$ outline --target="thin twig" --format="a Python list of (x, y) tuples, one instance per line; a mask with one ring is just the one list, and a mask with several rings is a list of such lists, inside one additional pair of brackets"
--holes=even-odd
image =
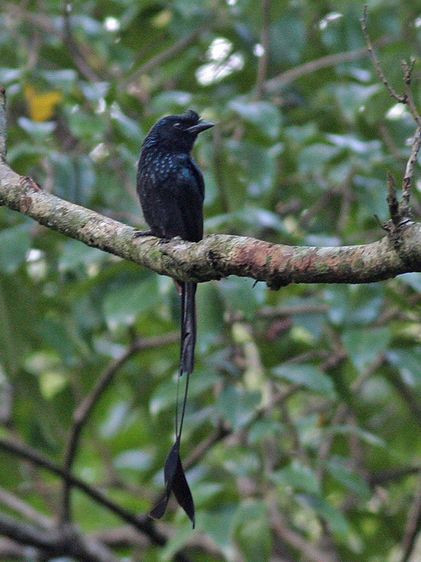
[(262, 19), (261, 42), (263, 52), (258, 60), (257, 76), (256, 81), (256, 98), (257, 100), (261, 98), (264, 92), (268, 69), (270, 50), (270, 34), (271, 12), (271, 0), (263, 0), (262, 5)]
[[(96, 405), (104, 393), (112, 383), (115, 376), (124, 364), (134, 355), (142, 350), (160, 347), (177, 342), (179, 337), (177, 333), (171, 333), (163, 336), (159, 336), (136, 340), (120, 357), (112, 362), (103, 372), (99, 378), (97, 383), (92, 390), (85, 398), (73, 414), (73, 424), (70, 430), (65, 455), (64, 466), (63, 468), (65, 473), (70, 474), (75, 460), (82, 433)], [(63, 479), (63, 496), (61, 516), (61, 522), (67, 522), (71, 520), (71, 510), (70, 497), (72, 484), (69, 479)]]
[(134, 72), (124, 80), (120, 87), (124, 87), (139, 80), (141, 76), (162, 65), (168, 61), (173, 59), (185, 50), (197, 40), (204, 32), (210, 28), (212, 21), (207, 21), (206, 23), (198, 28), (190, 34), (182, 37), (179, 41), (176, 42), (167, 49), (159, 53), (143, 64)]
[(403, 77), (405, 88), (405, 102), (410, 112), (418, 127), (421, 127), (421, 117), (416, 106), (411, 88), (412, 80), (412, 76), (415, 64), (415, 59), (411, 58), (409, 62), (405, 60), (401, 61), (401, 66), (403, 73)]
[(399, 203), (396, 194), (396, 183), (394, 178), (392, 174), (388, 172), (387, 177), (387, 183), (388, 191), (387, 202), (389, 207), (389, 211), (391, 219), (394, 225), (399, 225), (401, 216), (400, 214)]
[(4, 87), (0, 85), (0, 158), (2, 161), (6, 161), (7, 149), (7, 123), (6, 100), (6, 91)]
[(333, 562), (334, 560), (328, 553), (320, 549), (313, 544), (304, 539), (300, 534), (288, 526), (283, 516), (280, 512), (278, 506), (278, 502), (269, 497), (268, 502), (271, 524), (277, 536), (302, 554), (307, 562)]
[(395, 142), (388, 128), (384, 122), (380, 122), (378, 126), (378, 132), (382, 139), (386, 147), (391, 154), (394, 158), (396, 162), (403, 161), (405, 163), (406, 159), (402, 152), (398, 147)]
[[(101, 491), (82, 480), (72, 475), (67, 474), (62, 468), (33, 449), (26, 445), (0, 437), (0, 449), (10, 454), (14, 455), (46, 470), (64, 479), (69, 479), (73, 487), (77, 488), (88, 496), (93, 500), (107, 509), (121, 519), (131, 525), (139, 531), (149, 537), (150, 541), (155, 545), (162, 546), (166, 544), (167, 539), (161, 532), (157, 530), (153, 521), (145, 516), (138, 516), (127, 510), (120, 505), (105, 496)], [(175, 555), (176, 562), (190, 562), (190, 559), (181, 551)]]
[(414, 550), (417, 538), (421, 530), (421, 477), (418, 483), (418, 488), (411, 506), (409, 510), (402, 544), (402, 553), (401, 562), (409, 562), (409, 561)]
[(213, 152), (213, 171), (223, 213), (230, 213), (230, 203), (224, 173), (223, 156), (224, 152), (222, 132), (221, 131), (221, 127), (214, 127), (212, 136)]
[(403, 195), (401, 209), (396, 198), (395, 189), (390, 176), (388, 178), (389, 195), (388, 200), (391, 213), (392, 222), (396, 227), (400, 226), (403, 222), (407, 223), (411, 215), (410, 200), (412, 182), (415, 166), (421, 145), (421, 116), (416, 106), (411, 88), (413, 72), (416, 60), (412, 58), (408, 61), (401, 61), (401, 65), (403, 73), (404, 89), (404, 94), (399, 95), (389, 82), (383, 70), (379, 59), (374, 50), (368, 30), (368, 8), (366, 4), (361, 21), (361, 26), (366, 42), (368, 51), (374, 67), (379, 78), (382, 81), (392, 98), (401, 103), (405, 104), (408, 108), (417, 126), (411, 148), (411, 152), (407, 163), (402, 185), (402, 189)]
[(101, 78), (87, 62), (87, 58), (81, 52), (74, 38), (71, 24), (72, 2), (70, 1), (65, 1), (63, 11), (63, 43), (66, 45), (74, 63), (82, 76), (91, 82), (97, 82), (101, 80)]
[(75, 529), (52, 529), (46, 530), (33, 525), (16, 520), (4, 514), (0, 513), (0, 534), (7, 537), (11, 538), (19, 544), (30, 545), (41, 549), (51, 556), (63, 555), (67, 555), (73, 558), (76, 557), (81, 562), (117, 562), (117, 558), (112, 554), (111, 550), (93, 539), (89, 539)]
[(291, 384), (285, 389), (272, 396), (270, 405), (261, 407), (257, 410), (245, 426), (235, 431), (230, 427), (228, 427), (221, 423), (212, 434), (200, 443), (192, 452), (185, 463), (186, 470), (190, 469), (200, 461), (207, 453), (215, 445), (221, 441), (236, 434), (242, 434), (248, 430), (255, 422), (263, 418), (273, 408), (282, 404), (302, 389), (302, 385), (298, 384)]
[(0, 503), (27, 519), (47, 529), (52, 527), (52, 520), (51, 520), (18, 497), (3, 488), (0, 488)]
[(410, 204), (411, 191), (415, 167), (417, 162), (418, 155), (421, 147), (421, 126), (419, 125), (416, 130), (412, 144), (410, 157), (408, 159), (402, 184), (402, 196), (401, 213), (403, 218), (409, 217), (411, 213)]
[(391, 374), (390, 373), (387, 377), (406, 405), (408, 409), (411, 413), (414, 421), (416, 421), (417, 425), (421, 427), (421, 403), (414, 394), (412, 388), (408, 387), (405, 383), (400, 376)]
[[(332, 67), (343, 63), (356, 61), (363, 58), (368, 57), (367, 48), (363, 47), (352, 51), (330, 54), (294, 67), (266, 81), (264, 88), (265, 92), (269, 94), (274, 94), (282, 88), (303, 77), (323, 69)], [(391, 42), (388, 37), (384, 37), (376, 41), (376, 45), (381, 46)]]
[(413, 466), (388, 469), (377, 471), (367, 475), (367, 482), (371, 487), (378, 486), (382, 486), (390, 482), (394, 482), (415, 474), (421, 474), (421, 465)]
[(367, 49), (372, 62), (378, 76), (388, 91), (391, 97), (395, 99), (397, 102), (406, 104), (407, 100), (405, 95), (399, 95), (389, 82), (384, 73), (382, 67), (378, 58), (375, 52), (370, 36), (368, 32), (368, 8), (366, 5), (364, 8), (363, 15), (360, 21), (361, 23), (361, 28), (367, 45)]

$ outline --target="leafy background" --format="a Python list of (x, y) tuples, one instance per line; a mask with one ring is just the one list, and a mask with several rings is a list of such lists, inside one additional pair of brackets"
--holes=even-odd
[[(363, 1), (273, 1), (265, 26), (263, 5), (250, 0), (90, 1), (74, 2), (67, 34), (62, 3), (55, 0), (2, 2), (0, 25), (0, 82), (7, 87), (9, 120), (9, 163), (18, 173), (34, 177), (47, 191), (140, 228), (143, 224), (135, 193), (135, 167), (141, 143), (150, 126), (162, 115), (192, 107), (219, 125), (199, 139), (195, 155), (206, 177), (206, 231), (248, 235), (274, 242), (308, 245), (358, 244), (372, 241), (384, 235), (375, 216), (387, 220), (385, 177), (388, 170), (401, 179), (415, 126), (407, 112), (389, 97), (364, 55), (319, 70), (311, 68), (288, 81), (286, 71), (328, 55), (364, 48), (359, 22)], [(197, 530), (193, 532), (183, 512), (171, 509), (160, 527), (169, 539), (165, 547), (127, 545), (114, 551), (124, 560), (169, 560), (180, 547), (195, 561), (313, 560), (320, 548), (336, 561), (409, 561), (408, 530), (419, 501), (421, 401), (420, 275), (411, 274), (370, 286), (292, 285), (274, 293), (250, 280), (232, 278), (198, 287), (199, 324), (198, 357), (185, 428), (184, 457), (194, 456), (189, 476), (197, 506)], [(172, 440), (179, 303), (170, 280), (60, 236), (7, 209), (0, 209), (0, 434), (14, 436), (61, 464), (74, 410), (108, 366), (134, 342), (159, 335), (161, 345), (130, 355), (96, 408), (78, 453), (75, 473), (132, 511), (145, 514), (162, 488), (162, 465)], [(381, 42), (381, 58), (391, 83), (402, 89), (400, 59), (421, 55), (421, 6), (416, 2), (368, 1), (371, 37)], [(60, 499), (60, 481), (0, 452), (0, 486), (19, 496), (46, 516), (55, 517)], [(106, 532), (122, 525), (119, 520), (81, 494), (74, 493), (75, 520), (85, 533)], [(415, 100), (421, 105), (419, 86), (414, 84)], [(415, 193), (415, 213), (421, 203)]]

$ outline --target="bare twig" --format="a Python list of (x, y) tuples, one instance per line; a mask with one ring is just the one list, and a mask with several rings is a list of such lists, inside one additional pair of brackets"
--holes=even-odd
[(388, 173), (387, 176), (387, 181), (388, 193), (387, 200), (390, 214), (392, 222), (395, 226), (399, 225), (401, 218), (399, 204), (396, 194), (396, 183), (394, 178), (392, 174)]
[(258, 61), (258, 65), (256, 83), (256, 99), (260, 99), (264, 92), (267, 75), (270, 52), (270, 33), (271, 11), (271, 0), (263, 0), (262, 5), (262, 22), (261, 39), (262, 53)]
[(185, 50), (197, 40), (204, 32), (210, 28), (212, 22), (208, 21), (190, 34), (182, 37), (179, 41), (175, 42), (171, 47), (159, 53), (143, 64), (134, 72), (123, 81), (123, 87), (135, 82), (143, 75), (162, 65), (168, 61), (173, 59)]
[(18, 562), (28, 559), (28, 554), (32, 556), (33, 552), (28, 553), (28, 549), (33, 550), (33, 547), (18, 545), (14, 540), (7, 538), (2, 538), (0, 541), (0, 560), (7, 562), (17, 561)]
[(272, 527), (278, 536), (290, 546), (302, 554), (307, 562), (336, 562), (336, 557), (334, 558), (327, 552), (318, 548), (313, 544), (307, 541), (297, 532), (289, 527), (284, 518), (279, 511), (277, 503), (275, 500), (270, 498), (268, 501)]
[(385, 75), (379, 60), (374, 50), (368, 30), (368, 8), (369, 7), (365, 6), (361, 20), (361, 28), (367, 45), (367, 49), (372, 62), (378, 76), (386, 88), (392, 98), (396, 100), (397, 102), (406, 104), (407, 102), (406, 95), (401, 95), (397, 93), (388, 80)]
[(416, 474), (421, 474), (421, 465), (413, 466), (388, 469), (377, 471), (367, 475), (367, 481), (370, 486), (381, 486), (386, 484), (390, 482), (394, 482), (403, 478)]
[(186, 470), (191, 468), (199, 462), (216, 444), (230, 436), (243, 434), (257, 421), (262, 418), (271, 410), (276, 406), (281, 405), (303, 388), (301, 384), (290, 384), (287, 388), (280, 391), (271, 397), (271, 401), (269, 405), (259, 408), (247, 423), (245, 427), (240, 428), (239, 430), (233, 431), (231, 427), (227, 427), (221, 423), (212, 434), (200, 443), (193, 451), (185, 463)]
[[(317, 59), (304, 63), (286, 71), (266, 81), (264, 88), (265, 92), (272, 95), (282, 88), (307, 75), (323, 69), (339, 65), (340, 64), (365, 58), (368, 55), (366, 47), (351, 51), (327, 55)], [(390, 42), (389, 37), (384, 37), (376, 41), (376, 45), (384, 45)]]
[(0, 85), (0, 157), (1, 161), (5, 161), (7, 153), (7, 122), (6, 99), (6, 91), (4, 87)]
[(109, 549), (99, 542), (92, 539), (88, 539), (75, 529), (55, 529), (45, 530), (27, 523), (23, 523), (4, 514), (0, 514), (0, 534), (10, 538), (17, 542), (18, 544), (31, 545), (41, 549), (51, 555), (64, 555), (75, 557), (82, 562), (117, 562), (117, 559)]
[(74, 38), (71, 24), (72, 2), (67, 0), (64, 2), (63, 17), (63, 42), (67, 47), (72, 59), (82, 76), (91, 82), (97, 82), (101, 80), (101, 78), (87, 62), (87, 58), (81, 52)]
[(412, 78), (413, 71), (415, 63), (415, 59), (411, 58), (409, 62), (407, 61), (401, 61), (401, 65), (403, 73), (403, 77), (405, 90), (405, 102), (412, 116), (418, 127), (421, 127), (421, 117), (416, 106), (411, 88)]
[(27, 519), (46, 529), (51, 528), (53, 522), (48, 518), (18, 497), (4, 489), (0, 487), (0, 503)]
[[(94, 388), (85, 398), (73, 414), (73, 424), (70, 431), (65, 455), (64, 468), (65, 473), (70, 474), (73, 466), (82, 432), (88, 421), (96, 405), (113, 380), (120, 368), (134, 355), (142, 350), (160, 347), (176, 342), (179, 337), (177, 333), (171, 333), (163, 336), (152, 337), (143, 339), (139, 338), (123, 353), (121, 357), (112, 362), (103, 372)], [(70, 479), (64, 479), (63, 484), (63, 497), (61, 518), (62, 522), (68, 522), (71, 518), (70, 494), (72, 485)]]
[(10, 428), (13, 424), (13, 409), (15, 389), (13, 385), (8, 381), (4, 380), (0, 387), (0, 391), (1, 395), (0, 400), (0, 424)]
[(414, 421), (421, 427), (421, 403), (414, 394), (411, 388), (407, 386), (400, 376), (392, 374), (388, 374), (388, 379), (394, 387), (397, 392), (405, 403), (408, 409), (411, 413)]
[(378, 132), (384, 143), (386, 147), (394, 158), (397, 163), (401, 161), (405, 163), (406, 159), (401, 149), (397, 146), (393, 137), (390, 132), (388, 127), (387, 127), (385, 122), (381, 122), (378, 126)]
[(228, 428), (221, 422), (214, 431), (214, 432), (201, 442), (198, 445), (192, 452), (188, 458), (184, 465), (186, 471), (188, 470), (198, 463), (215, 444), (219, 442), (232, 433), (232, 430)]
[(421, 126), (419, 125), (416, 130), (412, 144), (410, 157), (408, 159), (402, 184), (402, 196), (401, 213), (403, 218), (409, 218), (410, 214), (411, 214), (410, 203), (411, 190), (415, 167), (421, 146)]
[(223, 171), (224, 168), (223, 163), (223, 139), (221, 129), (220, 127), (215, 127), (212, 131), (213, 151), (213, 169), (216, 185), (218, 189), (221, 206), (224, 213), (230, 213), (230, 202), (226, 183)]
[(402, 553), (401, 562), (409, 562), (415, 546), (417, 538), (421, 530), (421, 477), (418, 483), (418, 489), (416, 493), (412, 504), (409, 510), (402, 544)]
[(412, 57), (409, 61), (402, 61), (401, 65), (403, 73), (404, 90), (404, 94), (401, 95), (397, 93), (388, 80), (383, 70), (379, 59), (374, 50), (368, 30), (368, 7), (365, 6), (361, 22), (361, 26), (366, 42), (368, 51), (374, 67), (379, 78), (382, 82), (393, 99), (407, 106), (417, 126), (412, 143), (410, 156), (407, 163), (402, 185), (403, 196), (401, 205), (399, 205), (396, 198), (395, 189), (390, 176), (388, 178), (389, 195), (388, 200), (393, 225), (397, 227), (409, 221), (411, 213), (410, 204), (410, 196), (414, 171), (421, 145), (421, 117), (416, 106), (411, 88), (412, 79), (415, 61)]
[[(155, 526), (153, 521), (145, 516), (138, 516), (127, 510), (112, 500), (106, 497), (101, 491), (78, 478), (72, 475), (67, 474), (63, 469), (28, 446), (5, 438), (0, 438), (0, 449), (8, 453), (19, 457), (56, 475), (64, 479), (69, 479), (73, 487), (77, 488), (93, 500), (142, 533), (146, 535), (153, 544), (161, 546), (166, 545), (167, 539)], [(190, 562), (190, 559), (181, 551), (175, 555), (176, 562)]]

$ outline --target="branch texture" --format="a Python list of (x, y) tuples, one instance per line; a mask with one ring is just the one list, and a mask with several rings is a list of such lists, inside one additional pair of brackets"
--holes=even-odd
[(378, 241), (363, 245), (331, 247), (308, 247), (273, 244), (252, 238), (227, 235), (212, 235), (197, 243), (193, 243), (177, 240), (164, 244), (154, 237), (134, 238), (133, 228), (38, 189), (37, 184), (29, 178), (20, 176), (14, 172), (4, 163), (0, 163), (0, 204), (29, 216), (39, 223), (77, 240), (149, 268), (156, 272), (182, 280), (191, 280), (203, 282), (233, 275), (248, 277), (265, 282), (274, 289), (292, 283), (369, 283), (391, 278), (406, 272), (421, 271), (421, 224), (410, 222), (402, 227), (398, 244), (387, 236)]

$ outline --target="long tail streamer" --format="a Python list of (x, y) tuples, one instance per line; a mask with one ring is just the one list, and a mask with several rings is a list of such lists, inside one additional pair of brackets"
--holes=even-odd
[[(178, 503), (184, 510), (190, 519), (194, 529), (195, 525), (195, 510), (193, 498), (186, 478), (180, 455), (180, 445), (188, 395), (190, 376), (193, 372), (196, 337), (196, 321), (195, 296), (197, 285), (191, 282), (183, 282), (181, 286), (181, 331), (180, 354), (180, 368), (177, 383), (177, 393), (175, 419), (175, 441), (166, 460), (164, 469), (165, 487), (165, 493), (156, 506), (150, 511), (149, 516), (156, 520), (164, 516), (172, 491)], [(184, 373), (186, 375), (184, 392), (180, 414), (179, 403), (179, 384)]]

